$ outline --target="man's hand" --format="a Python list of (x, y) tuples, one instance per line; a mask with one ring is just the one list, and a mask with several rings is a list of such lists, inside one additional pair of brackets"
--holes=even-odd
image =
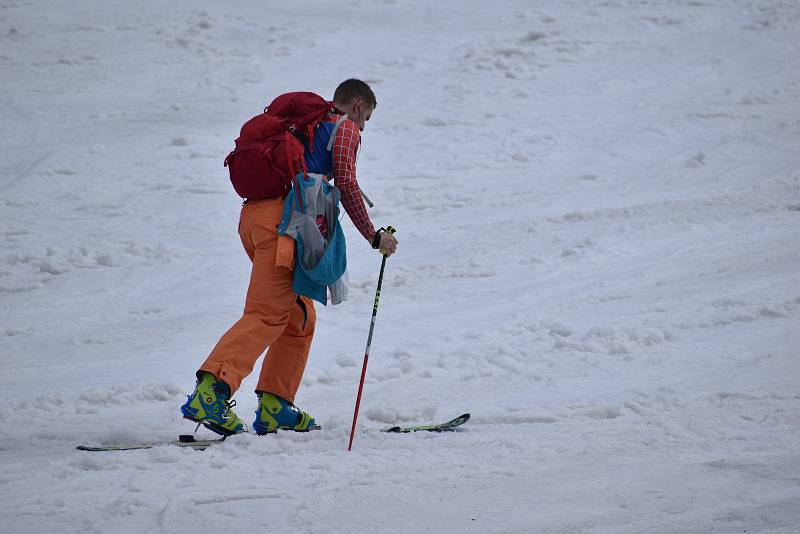
[(398, 241), (393, 235), (388, 232), (383, 231), (380, 235), (380, 239), (379, 248), (381, 252), (388, 257), (395, 253), (398, 245)]

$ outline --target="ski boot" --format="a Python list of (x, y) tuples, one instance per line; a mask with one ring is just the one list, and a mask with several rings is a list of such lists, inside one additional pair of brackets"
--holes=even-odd
[(266, 392), (257, 392), (259, 399), (259, 404), (253, 428), (259, 436), (275, 432), (279, 429), (292, 430), (302, 432), (319, 429), (320, 428), (309, 414), (300, 410), (291, 403), (273, 394)]
[(211, 373), (201, 372), (198, 379), (194, 394), (187, 396), (187, 402), (180, 408), (184, 418), (202, 424), (212, 431), (224, 436), (232, 435), (246, 431), (243, 422), (231, 409), (235, 405), (235, 401), (229, 401), (230, 389), (224, 382), (218, 381)]

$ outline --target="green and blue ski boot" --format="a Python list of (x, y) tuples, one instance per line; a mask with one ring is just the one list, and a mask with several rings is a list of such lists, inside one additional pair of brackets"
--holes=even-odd
[(212, 431), (224, 436), (245, 432), (244, 424), (231, 408), (235, 405), (235, 401), (230, 400), (230, 388), (223, 382), (218, 380), (210, 373), (202, 372), (199, 376), (195, 390), (192, 395), (187, 396), (187, 402), (180, 408), (184, 418), (202, 424)]
[(291, 403), (282, 398), (267, 392), (257, 392), (259, 399), (259, 404), (253, 428), (258, 435), (273, 433), (280, 429), (304, 432), (321, 428), (309, 414), (300, 410)]

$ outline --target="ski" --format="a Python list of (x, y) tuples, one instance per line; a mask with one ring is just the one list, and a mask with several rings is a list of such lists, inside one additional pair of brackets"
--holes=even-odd
[[(179, 435), (178, 440), (169, 440), (144, 443), (136, 443), (120, 445), (96, 446), (79, 445), (75, 448), (80, 451), (93, 452), (110, 452), (149, 449), (165, 445), (192, 448), (196, 450), (204, 450), (209, 447), (224, 441), (226, 437), (207, 439), (197, 439), (191, 434)], [(420, 431), (436, 432), (453, 431), (470, 419), (470, 413), (465, 413), (447, 422), (438, 424), (410, 426), (406, 427), (396, 426), (383, 430), (383, 432), (394, 433), (408, 433)]]
[(177, 440), (170, 440), (146, 443), (130, 444), (114, 446), (101, 446), (97, 447), (82, 445), (77, 446), (76, 449), (81, 451), (96, 452), (107, 452), (148, 449), (159, 446), (168, 445), (192, 448), (196, 450), (203, 450), (215, 444), (220, 443), (226, 439), (225, 437), (210, 439), (197, 439), (192, 435), (180, 435)]
[(420, 431), (439, 432), (448, 431), (452, 431), (465, 423), (470, 419), (470, 413), (465, 413), (445, 423), (430, 425), (422, 425), (406, 427), (395, 426), (384, 430), (384, 432), (397, 433), (408, 433)]

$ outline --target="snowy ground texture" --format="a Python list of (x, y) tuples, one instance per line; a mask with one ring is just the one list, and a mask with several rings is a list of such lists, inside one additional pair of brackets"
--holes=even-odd
[[(668, 533), (797, 533), (800, 526), (800, 6), (794, 0), (422, 1), (268, 3), (162, 2), (3, 0), (0, 4), (0, 378), (0, 531), (11, 533), (263, 532)], [(372, 82), (380, 103), (365, 133), (359, 168), (361, 184), (376, 203), (373, 220), (399, 228), (400, 251), (388, 264), (355, 451), (345, 450), (380, 259), (345, 221), (350, 245), (351, 301), (320, 311), (317, 336), (298, 401), (325, 429), (308, 435), (239, 436), (204, 452), (169, 447), (118, 453), (81, 453), (74, 445), (165, 439), (194, 429), (177, 411), (193, 384), (195, 369), (241, 310), (249, 270), (236, 233), (239, 205), (221, 163), (242, 123), (282, 91), (311, 89), (329, 97), (338, 82), (352, 75)], [(393, 435), (379, 432), (388, 425), (445, 420), (468, 410), (474, 418), (460, 433)], [(256, 404), (253, 376), (238, 393), (238, 413), (250, 423)]]

